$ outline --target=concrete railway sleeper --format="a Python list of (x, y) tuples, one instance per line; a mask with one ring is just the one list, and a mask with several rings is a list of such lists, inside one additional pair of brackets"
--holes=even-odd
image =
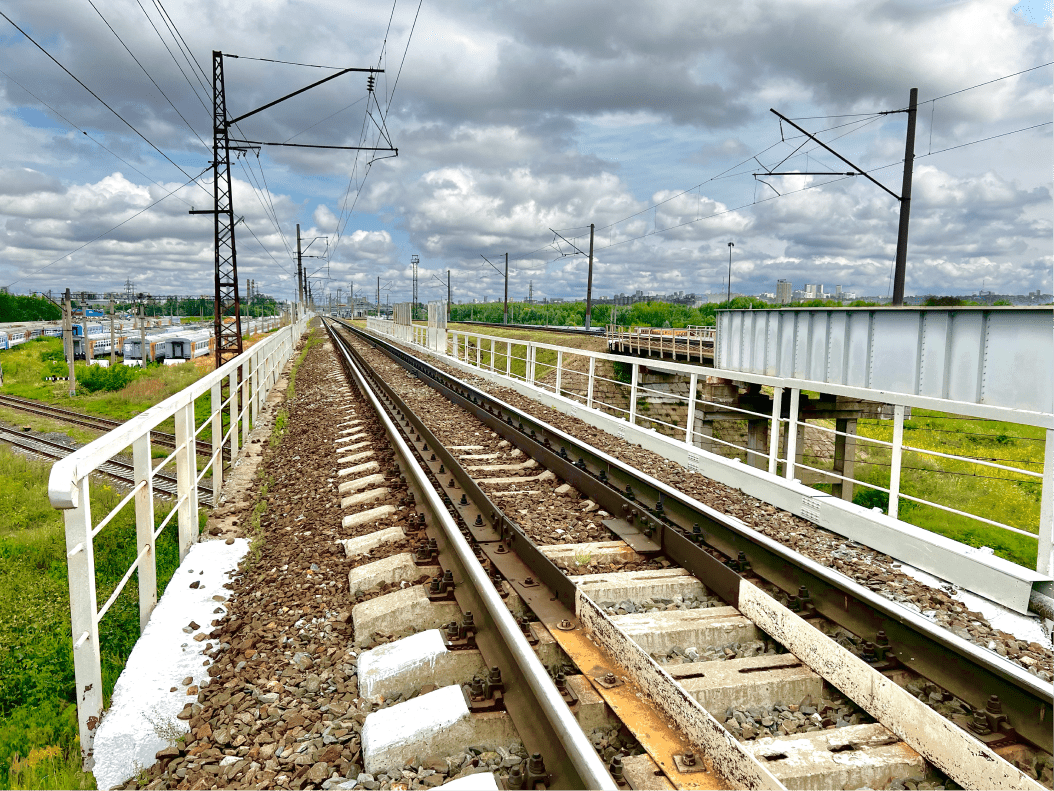
[[(707, 782), (703, 777), (713, 760), (733, 785), (786, 787), (877, 787), (920, 770), (922, 757), (965, 787), (1042, 787), (999, 756), (990, 745), (1004, 750), (1012, 736), (995, 706), (974, 712), (975, 730), (969, 733), (935, 713), (895, 685), (897, 651), (874, 631), (861, 659), (812, 627), (821, 603), (798, 585), (786, 585), (786, 574), (774, 576), (794, 593), (785, 606), (765, 592), (777, 587), (749, 572), (759, 548), (730, 546), (714, 528), (729, 520), (697, 503), (684, 503), (674, 492), (643, 475), (621, 484), (634, 471), (489, 397), (369, 337), (371, 342), (453, 402), (473, 413), (482, 425), (461, 418), (464, 436), (494, 433), (502, 437), (444, 448), (419, 418), (411, 417), (440, 477), (452, 476), (446, 490), (461, 499), (456, 507), (479, 518), (468, 523), (484, 555), (506, 578), (504, 585), (538, 615), (549, 635), (581, 669), (598, 645), (618, 656), (622, 668), (592, 678), (591, 688), (633, 731), (632, 710), (617, 690), (632, 681), (642, 685), (681, 735), (698, 747), (696, 763), (649, 741), (648, 728), (636, 728), (658, 771), (679, 788)], [(724, 717), (729, 696), (774, 695), (786, 702), (823, 698), (826, 681), (880, 722), (761, 740), (742, 748), (707, 710)], [(555, 489), (566, 496), (572, 484), (581, 494), (585, 511), (604, 515), (604, 529), (624, 540), (546, 548), (530, 538), (494, 503), (534, 496), (543, 508), (556, 483), (554, 473), (567, 483)], [(681, 568), (655, 568), (570, 577), (562, 570), (571, 558), (608, 557), (613, 567), (662, 555)], [(775, 638), (791, 655), (740, 656), (731, 664), (694, 661), (726, 642), (746, 643)], [(693, 641), (689, 662), (666, 670), (655, 661), (665, 647), (684, 645)], [(594, 539), (596, 524), (572, 524), (543, 540), (550, 543), (561, 532)], [(504, 573), (510, 557), (527, 566), (531, 578)], [(672, 606), (655, 614), (655, 603), (695, 601), (695, 607)], [(430, 423), (448, 427), (458, 419), (429, 414)], [(873, 767), (874, 774), (848, 772), (848, 765)], [(554, 620), (557, 602), (572, 616)], [(868, 627), (888, 616), (880, 612), (864, 622)], [(732, 607), (714, 607), (714, 593)], [(772, 547), (760, 548), (787, 564)], [(851, 599), (840, 591), (846, 610)]]

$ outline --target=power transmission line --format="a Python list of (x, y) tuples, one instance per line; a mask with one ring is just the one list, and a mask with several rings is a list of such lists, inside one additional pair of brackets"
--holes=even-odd
[(97, 94), (60, 62), (2, 11), (0, 11), (0, 16), (2, 16), (35, 46), (102, 104), (107, 109), (120, 120), (139, 137), (185, 175), (189, 179), (189, 183), (196, 183), (197, 177), (193, 177), (145, 136)]
[(177, 114), (191, 132), (211, 154), (211, 149), (200, 136), (160, 86), (142, 63), (131, 50), (121, 37), (99, 10), (93, 0), (88, 0), (89, 3), (110, 30), (128, 53)]

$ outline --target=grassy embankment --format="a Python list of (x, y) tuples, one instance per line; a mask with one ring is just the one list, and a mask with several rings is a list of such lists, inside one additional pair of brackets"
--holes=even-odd
[[(1041, 494), (1041, 479), (963, 461), (947, 459), (912, 451), (903, 452), (901, 492), (1035, 533), (1038, 529)], [(1043, 472), (1044, 429), (1011, 423), (971, 419), (913, 408), (911, 418), (905, 421), (904, 444), (912, 447), (977, 458), (1033, 472)], [(1036, 568), (1037, 541), (963, 516), (902, 499), (899, 506), (900, 519), (972, 546), (989, 546), (1001, 557), (1030, 568)], [(856, 478), (889, 488), (890, 449), (862, 442)], [(869, 420), (858, 423), (859, 435), (892, 442), (892, 421)], [(860, 488), (877, 506), (888, 504), (886, 493)]]
[[(48, 464), (27, 459), (0, 446), (0, 638), (0, 787), (67, 788), (95, 787), (92, 776), (81, 772), (76, 714), (63, 523), (62, 515), (51, 507), (47, 497)], [(120, 391), (89, 394), (81, 390), (71, 400), (65, 382), (43, 382), (42, 377), (55, 369), (54, 352), (61, 354), (61, 341), (43, 338), (2, 353), (5, 386), (0, 391), (115, 419), (127, 419), (168, 397), (207, 373), (211, 365), (188, 364), (166, 367), (149, 367)], [(134, 576), (100, 624), (104, 694), (108, 698), (139, 633), (137, 584)], [(134, 512), (128, 505), (94, 540), (98, 605), (105, 602), (136, 554)], [(175, 519), (157, 541), (159, 596), (178, 563)], [(83, 443), (99, 433), (4, 409), (0, 419), (46, 431), (63, 431)], [(101, 480), (92, 486), (92, 509), (96, 522), (124, 496)], [(198, 424), (208, 415), (209, 403), (207, 396), (196, 404)], [(160, 502), (156, 505), (157, 524), (164, 518), (170, 506)], [(158, 448), (154, 455), (167, 456), (168, 450)], [(173, 430), (170, 420), (161, 430)], [(77, 373), (87, 369), (81, 362)]]

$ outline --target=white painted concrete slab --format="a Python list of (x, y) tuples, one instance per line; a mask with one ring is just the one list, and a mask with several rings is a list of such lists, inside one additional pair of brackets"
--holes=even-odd
[(349, 572), (349, 592), (353, 595), (370, 589), (382, 583), (394, 584), (398, 582), (414, 582), (424, 576), (433, 577), (442, 572), (440, 566), (417, 566), (411, 553), (404, 552), (356, 567)]
[[(222, 541), (209, 541), (193, 545), (181, 566), (175, 573), (151, 616), (145, 631), (137, 642), (115, 687), (111, 706), (100, 723), (94, 742), (95, 766), (93, 770), (98, 788), (108, 789), (132, 777), (139, 767), (153, 765), (156, 751), (168, 746), (168, 742), (155, 733), (155, 725), (177, 727), (186, 732), (189, 728), (175, 717), (191, 699), (180, 682), (189, 675), (199, 685), (210, 677), (202, 663), (205, 641), (195, 642), (183, 629), (192, 621), (201, 625), (203, 631), (211, 631), (210, 621), (220, 616), (213, 611), (222, 605), (213, 600), (214, 595), (229, 596), (229, 591), (222, 586), (229, 580), (227, 572), (236, 568), (248, 550), (248, 541), (237, 538), (231, 546)], [(195, 580), (202, 584), (196, 590), (188, 587)], [(169, 692), (174, 685), (178, 692)]]
[(353, 467), (343, 469), (338, 472), (338, 476), (343, 477), (359, 475), (378, 471), (381, 468), (377, 462), (373, 461), (357, 465)]
[(395, 526), (351, 539), (340, 540), (348, 557), (355, 557), (365, 554), (382, 545), (404, 539), (405, 535), (401, 527)]
[(392, 765), (402, 766), (403, 761), (400, 757), (403, 751), (411, 747), (417, 755), (425, 756), (443, 752), (437, 749), (445, 733), (449, 733), (455, 726), (468, 720), (470, 715), (464, 693), (459, 685), (451, 685), (368, 715), (362, 728), (361, 737), (362, 753), (366, 772), (373, 774), (384, 771)]
[[(339, 463), (352, 463), (361, 461), (374, 455), (374, 451), (366, 450), (339, 459)], [(360, 472), (364, 465), (360, 465), (347, 469), (343, 469), (338, 472), (338, 475), (343, 476)]]
[(390, 490), (387, 486), (374, 489), (363, 491), (347, 496), (341, 500), (341, 508), (348, 508), (382, 498), (388, 494)]
[(344, 517), (342, 521), (342, 528), (349, 529), (359, 525), (374, 521), (395, 512), (395, 507), (391, 505), (383, 505), (355, 514)]
[(373, 700), (421, 688), (426, 683), (439, 687), (467, 682), (472, 676), (487, 671), (481, 653), (471, 650), (450, 652), (445, 646), (442, 630), (430, 629), (364, 652), (359, 658), (358, 673), (360, 695)]
[(383, 474), (371, 474), (355, 480), (343, 482), (338, 488), (338, 492), (342, 494), (381, 484), (386, 480)]

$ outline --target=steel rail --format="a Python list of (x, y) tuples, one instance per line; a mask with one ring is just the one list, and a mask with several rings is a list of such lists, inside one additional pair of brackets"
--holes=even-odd
[[(79, 449), (70, 447), (38, 437), (26, 437), (8, 429), (0, 428), (0, 441), (7, 442), (17, 447), (54, 460), (62, 459)], [(98, 468), (98, 472), (131, 486), (137, 485), (132, 464), (112, 458)], [(154, 491), (163, 493), (173, 498), (178, 497), (176, 477), (156, 471), (152, 478)], [(198, 484), (199, 504), (212, 506), (212, 488)]]
[(428, 505), (444, 560), (451, 561), (456, 593), (460, 592), (470, 602), (478, 630), (476, 639), (480, 647), (503, 659), (498, 665), (507, 679), (505, 696), (509, 713), (522, 739), (538, 740), (547, 746), (546, 763), (555, 787), (618, 790), (616, 785), (565, 703), (538, 657), (528, 642), (436, 490), (388, 413), (398, 409), (398, 404), (385, 405), (356, 362), (357, 355), (323, 319), (346, 368), (381, 420), (411, 484), (421, 500)]
[[(737, 606), (741, 576), (715, 560), (703, 547), (708, 546), (733, 559), (742, 552), (754, 573), (792, 595), (805, 586), (820, 614), (864, 639), (874, 641), (880, 629), (886, 632), (894, 654), (904, 665), (978, 709), (984, 709), (990, 695), (999, 695), (1011, 724), (1022, 738), (1050, 753), (1054, 747), (1051, 724), (1054, 713), (1054, 689), (1019, 666), (948, 631), (918, 614), (752, 529), (736, 519), (719, 512), (571, 436), (434, 367), (387, 342), (344, 323), (348, 329), (415, 375), (593, 500), (611, 514), (622, 515), (655, 543), (669, 559), (690, 571), (732, 606)], [(573, 604), (574, 587), (552, 563), (541, 561), (537, 574), (565, 603)]]
[[(0, 408), (8, 408), (96, 430), (107, 432), (122, 425), (123, 421), (102, 417), (56, 407), (9, 395), (0, 395)], [(151, 443), (175, 448), (175, 435), (164, 432), (151, 431)], [(224, 458), (230, 460), (230, 450), (224, 447)]]

